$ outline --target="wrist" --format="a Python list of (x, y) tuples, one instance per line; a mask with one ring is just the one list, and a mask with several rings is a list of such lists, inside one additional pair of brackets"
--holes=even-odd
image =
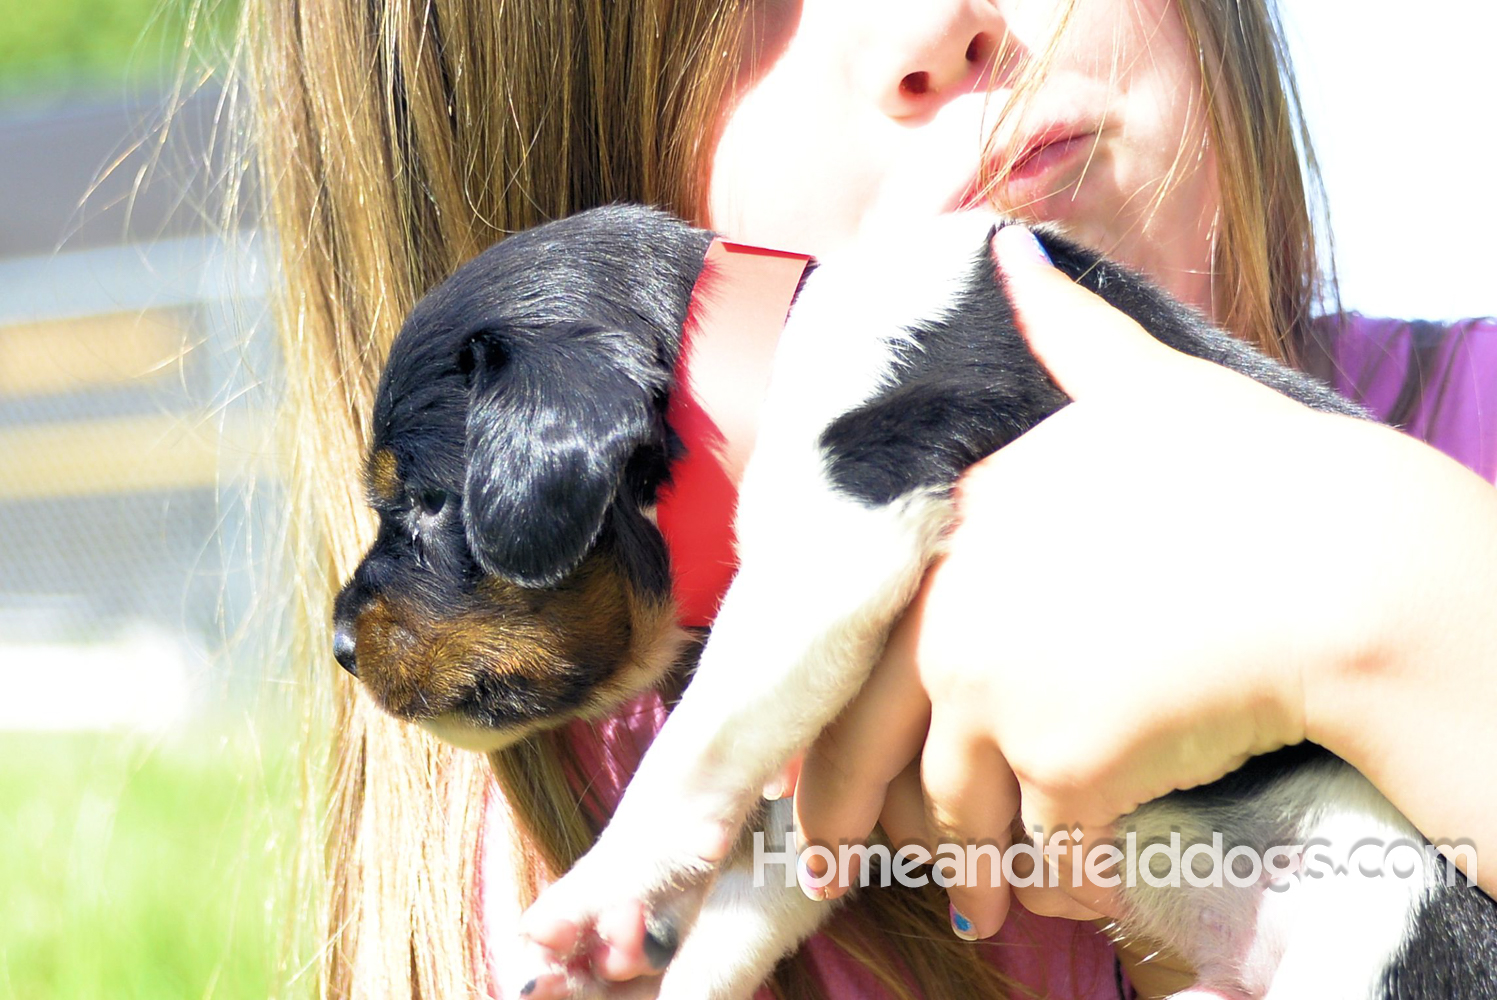
[(1490, 669), (1497, 642), (1491, 614), (1497, 599), (1497, 494), (1487, 482), (1427, 446), (1380, 428), (1376, 436), (1392, 439), (1393, 447), (1384, 449), (1361, 516), (1347, 519), (1356, 534), (1338, 540), (1344, 551), (1362, 552), (1339, 577), (1347, 592), (1341, 602), (1335, 652), (1304, 672), (1306, 737), (1333, 750), (1354, 753), (1373, 747), (1386, 749), (1397, 731), (1378, 731), (1374, 719), (1399, 717), (1435, 698), (1459, 697), (1457, 682), (1476, 678)]
[[(1485, 762), (1497, 758), (1497, 737), (1488, 724), (1497, 711), (1497, 633), (1491, 614), (1497, 603), (1497, 494), (1488, 483), (1429, 448), (1400, 436), (1397, 445), (1386, 450), (1376, 492), (1367, 495), (1376, 520), (1362, 544), (1372, 557), (1356, 567), (1365, 578), (1350, 581), (1361, 605), (1362, 630), (1338, 655), (1303, 673), (1305, 735), (1360, 769), (1431, 841), (1484, 840), (1497, 853), (1497, 815)], [(1497, 863), (1477, 874), (1489, 893), (1497, 882)]]

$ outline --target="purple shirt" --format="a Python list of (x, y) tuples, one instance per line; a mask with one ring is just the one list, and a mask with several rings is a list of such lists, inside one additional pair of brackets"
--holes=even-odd
[[(1354, 313), (1317, 321), (1318, 354), (1310, 365), (1344, 394), (1470, 468), (1489, 481), (1497, 482), (1497, 320), (1471, 320), (1447, 326), (1366, 318)], [(1112, 1000), (1131, 996), (1107, 939), (1088, 923), (1032, 915), (1016, 904), (998, 936), (976, 946), (1009, 976), (1041, 996), (1067, 1000)], [(598, 724), (573, 724), (571, 730), (584, 770), (592, 808), (610, 811), (666, 714), (659, 696), (649, 693)], [(887, 1000), (889, 994), (867, 971), (818, 934), (804, 945), (829, 1000)], [(496, 847), (509, 841), (499, 795), (489, 799), (481, 869), (483, 889), (509, 888), (511, 877), (496, 877), (490, 866), (512, 864), (512, 851)], [(503, 964), (495, 946), (514, 931), (502, 913), (505, 904), (486, 891), (484, 924), (491, 969), (497, 975)], [(761, 990), (756, 1000), (770, 996)]]
[(1497, 482), (1497, 319), (1468, 320), (1449, 325), (1367, 318), (1352, 312), (1342, 317), (1320, 319), (1317, 331), (1325, 357), (1310, 366), (1323, 374), (1341, 393), (1366, 405), (1374, 414), (1435, 447), (1491, 482)]

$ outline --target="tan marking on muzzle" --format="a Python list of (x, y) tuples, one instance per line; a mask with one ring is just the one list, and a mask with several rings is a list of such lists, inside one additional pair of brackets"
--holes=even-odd
[(536, 719), (516, 720), (516, 728), (527, 732), (558, 725), (573, 718), (599, 716), (625, 699), (655, 684), (676, 661), (689, 637), (676, 626), (672, 603), (638, 596), (611, 558), (594, 555), (556, 589), (528, 589), (492, 577), (479, 585), (483, 607), (438, 619), (424, 619), (408, 604), (391, 595), (378, 596), (358, 616), (355, 626), (360, 680), (383, 709), (413, 722), (445, 718), (468, 696), (483, 673), (523, 682), (543, 704), (565, 699), (577, 666), (603, 667), (583, 698)]

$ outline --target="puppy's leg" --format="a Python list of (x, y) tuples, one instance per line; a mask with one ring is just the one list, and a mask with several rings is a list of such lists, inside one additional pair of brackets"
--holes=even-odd
[[(918, 497), (875, 511), (824, 493), (822, 511), (800, 509), (801, 527), (787, 527), (782, 539), (822, 545), (840, 555), (815, 571), (769, 572), (746, 563), (727, 598), (694, 680), (656, 739), (598, 844), (562, 879), (546, 890), (526, 917), (527, 934), (563, 954), (605, 927), (617, 926), (619, 912), (646, 910), (646, 927), (658, 949), (667, 951), (686, 931), (672, 922), (677, 898), (707, 880), (727, 854), (766, 781), (790, 755), (809, 744), (859, 688), (879, 652), (890, 621), (909, 600), (945, 522), (949, 504), (933, 496)], [(737, 954), (720, 956), (724, 964), (739, 962)]]
[(776, 863), (776, 856), (788, 857), (794, 848), (791, 801), (771, 803), (762, 832), (762, 851), (740, 851), (718, 876), (700, 912), (666, 971), (659, 995), (660, 1000), (737, 1000), (750, 997), (783, 957), (817, 929), (831, 906), (807, 898), (795, 883), (793, 867)]
[(750, 871), (737, 866), (722, 872), (697, 921), (668, 968), (659, 993), (660, 1000), (744, 1000), (752, 996), (778, 963), (819, 927), (829, 908), (806, 897), (797, 887), (755, 886)]
[(835, 904), (812, 901), (795, 883), (793, 809), (790, 799), (767, 804), (762, 829), (744, 842), (716, 878), (663, 902), (652, 914), (648, 932), (673, 941), (684, 935), (674, 957), (660, 954), (658, 941), (647, 945), (647, 952), (670, 962), (663, 978), (619, 983), (600, 979), (584, 958), (561, 962), (553, 955), (524, 953), (536, 949), (533, 943), (519, 942), (516, 950), (528, 980), (520, 995), (544, 999), (565, 995), (576, 1000), (623, 1000), (638, 997), (654, 1000), (747, 1000), (782, 959), (815, 930)]

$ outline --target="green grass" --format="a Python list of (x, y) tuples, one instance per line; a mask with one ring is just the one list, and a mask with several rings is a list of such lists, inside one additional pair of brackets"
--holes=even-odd
[(284, 858), (294, 839), (294, 787), (285, 750), (266, 754), (249, 741), (200, 736), (153, 744), (126, 736), (0, 734), (0, 997), (6, 1000), (252, 998), (280, 995), (275, 970), (286, 921)]
[[(194, 0), (0, 0), (0, 95), (24, 92), (110, 88), (163, 82), (180, 61)], [(209, 60), (231, 34), (238, 0), (203, 0), (193, 49)]]

